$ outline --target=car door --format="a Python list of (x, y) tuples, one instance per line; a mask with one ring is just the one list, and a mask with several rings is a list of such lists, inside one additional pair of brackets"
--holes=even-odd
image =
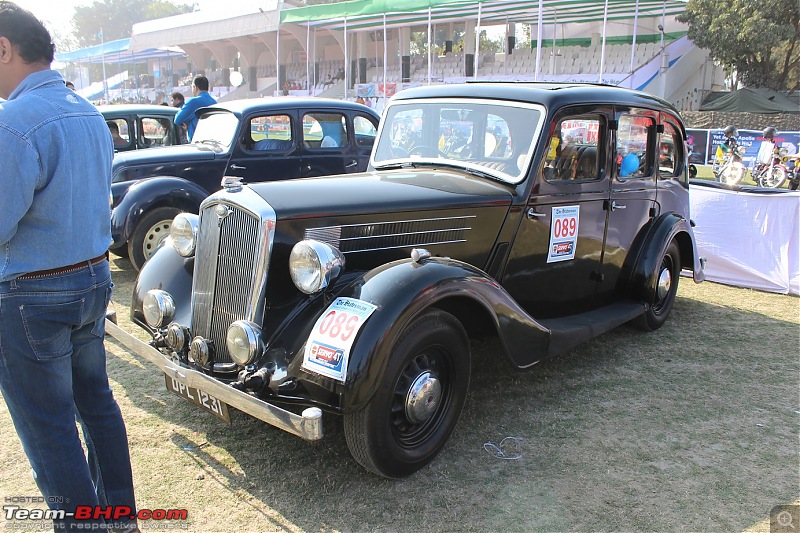
[(234, 144), (231, 157), (225, 175), (243, 177), (245, 182), (261, 182), (296, 178), (301, 176), (300, 166), (301, 160), (298, 139), (299, 128), (296, 111), (290, 110), (257, 113), (243, 119), (238, 139)]
[(354, 113), (352, 117), (355, 151), (358, 164), (355, 171), (360, 172), (366, 171), (369, 161), (372, 149), (377, 135), (378, 122), (372, 116), (360, 113)]
[(546, 153), (535, 179), (504, 274), (503, 284), (513, 297), (535, 317), (542, 318), (570, 315), (592, 308), (595, 304), (595, 295), (601, 275), (606, 219), (605, 205), (609, 198), (609, 181), (608, 127), (612, 114), (611, 106), (603, 107), (593, 106), (572, 108), (558, 114), (550, 126)]
[(617, 298), (621, 274), (635, 239), (642, 229), (655, 214), (656, 190), (656, 148), (658, 113), (650, 110), (615, 106), (615, 118), (617, 127), (612, 136), (616, 163), (612, 165), (611, 197), (608, 206), (608, 226), (603, 264), (603, 278), (598, 290), (598, 298), (605, 303)]
[(323, 111), (307, 111), (302, 116), (302, 130), (303, 140), (302, 144), (301, 173), (302, 177), (322, 176), (358, 172), (358, 159), (351, 132), (352, 124), (348, 123), (347, 116), (343, 111)]

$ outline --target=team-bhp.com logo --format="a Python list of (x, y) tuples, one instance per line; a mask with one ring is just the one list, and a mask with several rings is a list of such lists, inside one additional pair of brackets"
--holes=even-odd
[(152, 520), (156, 521), (167, 520), (186, 520), (189, 512), (185, 509), (141, 509), (135, 512), (129, 506), (77, 506), (74, 512), (68, 512), (56, 509), (29, 509), (16, 505), (4, 505), (3, 509), (5, 520), (63, 520), (67, 518), (71, 518), (77, 521), (84, 520), (126, 521), (131, 520)]

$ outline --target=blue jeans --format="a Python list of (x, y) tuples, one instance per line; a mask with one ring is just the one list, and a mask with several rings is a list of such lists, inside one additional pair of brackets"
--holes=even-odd
[[(129, 506), (135, 512), (134, 494), (127, 434), (121, 414), (108, 382), (104, 344), (104, 319), (112, 288), (108, 261), (103, 261), (68, 273), (33, 279), (18, 279), (0, 283), (0, 388), (26, 454), (33, 469), (36, 482), (51, 509), (62, 509), (69, 513), (79, 505)], [(76, 414), (80, 419), (89, 456), (84, 455), (76, 425)], [(74, 521), (68, 518), (54, 521), (55, 530), (70, 529)]]

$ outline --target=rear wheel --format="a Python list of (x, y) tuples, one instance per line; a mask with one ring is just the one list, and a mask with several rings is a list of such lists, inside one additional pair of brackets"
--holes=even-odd
[(662, 258), (657, 270), (654, 274), (656, 282), (656, 288), (650, 302), (646, 302), (647, 308), (644, 313), (632, 321), (633, 326), (646, 331), (653, 331), (661, 327), (666, 320), (673, 306), (677, 291), (681, 268), (680, 253), (677, 245), (673, 240)]
[(140, 221), (130, 238), (128, 244), (128, 250), (129, 258), (134, 267), (138, 271), (149, 257), (153, 254), (159, 245), (169, 234), (171, 223), (175, 216), (183, 211), (179, 209), (170, 207), (161, 207), (148, 212)]
[(763, 174), (759, 181), (760, 186), (768, 188), (780, 188), (786, 179), (786, 172), (782, 167), (776, 166)]
[(451, 314), (438, 310), (430, 310), (415, 319), (402, 335), (393, 350), (382, 380), (374, 397), (363, 410), (344, 416), (345, 435), (349, 450), (358, 463), (374, 473), (391, 478), (408, 476), (431, 462), (444, 446), (455, 426), (464, 404), (470, 377), (469, 341), (461, 323)]

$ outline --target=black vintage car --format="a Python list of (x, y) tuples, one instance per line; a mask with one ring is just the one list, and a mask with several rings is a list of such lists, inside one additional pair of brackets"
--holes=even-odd
[(241, 177), (245, 182), (269, 181), (366, 171), (380, 116), (369, 108), (357, 103), (315, 98), (265, 98), (234, 101), (214, 105), (198, 111), (199, 120), (191, 144), (146, 151), (129, 152), (117, 155), (113, 163), (112, 192), (113, 202), (111, 251), (119, 255), (127, 255), (138, 270), (169, 232), (170, 221), (180, 212), (196, 212), (204, 198), (220, 188), (220, 181), (224, 175)]
[(179, 109), (172, 107), (159, 105), (139, 104), (121, 104), (117, 105), (102, 105), (97, 107), (109, 124), (114, 123), (120, 135), (115, 142), (115, 152), (120, 152), (180, 144), (179, 130), (173, 123), (174, 117)]
[[(322, 412), (343, 416), (346, 441), (357, 463), (387, 478), (409, 475), (429, 463), (444, 446), (460, 415), (470, 380), (470, 339), (483, 336), (498, 336), (510, 365), (523, 370), (626, 322), (645, 330), (657, 330), (671, 313), (682, 268), (692, 271), (696, 283), (704, 279), (689, 217), (689, 194), (684, 127), (674, 107), (650, 95), (606, 86), (517, 84), (469, 84), (410, 89), (395, 96), (385, 111), (368, 173), (244, 186), (236, 178), (226, 178), (223, 189), (204, 201), (199, 214), (180, 214), (172, 223), (171, 238), (140, 271), (132, 301), (131, 318), (154, 336), (149, 346), (109, 323), (111, 333), (163, 370), (168, 388), (227, 421), (230, 406), (311, 441), (322, 438)], [(668, 158), (658, 152), (661, 145), (672, 147)]]

